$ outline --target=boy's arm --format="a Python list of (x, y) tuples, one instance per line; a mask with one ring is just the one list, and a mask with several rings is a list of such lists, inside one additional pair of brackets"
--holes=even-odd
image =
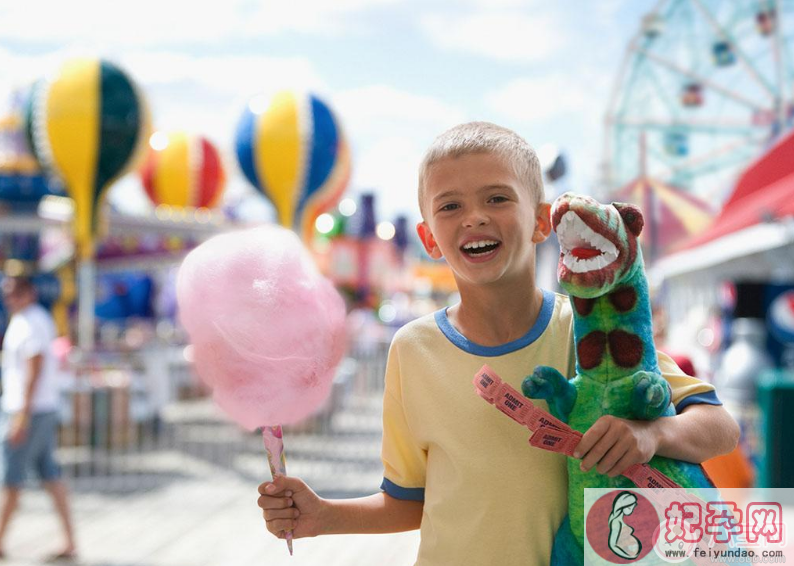
[(738, 443), (740, 431), (738, 425), (731, 415), (722, 406), (701, 404), (687, 406), (677, 417), (661, 418), (657, 420), (654, 432), (657, 438), (657, 447), (656, 454), (667, 457), (691, 462), (700, 463), (713, 457), (731, 452)]
[(575, 451), (574, 457), (582, 457), (581, 467), (585, 472), (595, 466), (598, 472), (615, 478), (633, 464), (647, 462), (656, 454), (671, 458), (698, 463), (733, 450), (738, 442), (739, 428), (735, 421), (722, 406), (701, 404), (687, 406), (678, 416), (662, 417), (653, 421), (635, 421), (609, 416), (602, 417), (586, 432)]
[(300, 479), (292, 477), (279, 477), (273, 482), (266, 482), (260, 485), (258, 504), (262, 509), (268, 530), (276, 536), (283, 537), (284, 530), (292, 530), (294, 538), (312, 537), (323, 534), (364, 534), (400, 532), (419, 528), (423, 509), (423, 502), (396, 499), (383, 492), (362, 498), (331, 500), (322, 499)]
[(739, 428), (736, 422), (721, 405), (711, 385), (683, 373), (669, 356), (657, 350), (657, 357), (662, 374), (671, 385), (673, 398), (678, 414), (672, 417), (662, 417), (653, 421), (633, 421), (609, 416), (601, 417), (585, 434), (576, 449), (575, 457), (582, 457), (581, 467), (585, 472), (595, 466), (598, 471), (612, 477), (619, 475), (634, 463), (646, 463), (657, 453), (662, 456), (698, 463), (733, 450), (738, 442)]
[(423, 511), (423, 501), (417, 501), (397, 499), (383, 492), (369, 496), (355, 499), (326, 500), (329, 506), (329, 514), (334, 520), (328, 522), (326, 534), (361, 533), (371, 534), (399, 532), (418, 529), (420, 525)]
[[(382, 457), (384, 464), (384, 491), (367, 497), (344, 500), (326, 500), (321, 498), (299, 478), (279, 477), (273, 482), (260, 484), (258, 505), (262, 508), (268, 530), (278, 536), (284, 536), (284, 531), (292, 529), (294, 539), (322, 534), (389, 533), (416, 529), (420, 526), (423, 510), (423, 490), (427, 460), (426, 450), (413, 436), (403, 406), (399, 349), (397, 345), (400, 335), (399, 331), (391, 345), (386, 367), (383, 418), (383, 438)], [(401, 498), (401, 492), (408, 492), (409, 498)]]

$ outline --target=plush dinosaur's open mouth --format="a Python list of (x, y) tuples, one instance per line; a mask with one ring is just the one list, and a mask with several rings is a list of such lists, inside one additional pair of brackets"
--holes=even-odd
[(562, 262), (569, 270), (575, 273), (583, 273), (602, 269), (616, 260), (619, 255), (619, 251), (613, 243), (587, 226), (583, 220), (573, 211), (568, 211), (561, 218), (556, 229), (561, 248)]

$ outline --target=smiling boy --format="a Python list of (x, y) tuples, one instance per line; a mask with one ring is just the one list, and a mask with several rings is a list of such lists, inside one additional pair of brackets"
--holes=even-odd
[[(528, 447), (526, 431), (477, 398), (470, 381), (484, 362), (515, 388), (538, 364), (554, 367), (569, 377), (574, 373), (571, 307), (567, 297), (539, 289), (535, 283), (535, 247), (548, 237), (551, 227), (537, 155), (516, 133), (492, 124), (477, 122), (457, 126), (435, 139), (420, 168), (419, 199), (423, 220), (416, 228), (429, 256), (448, 261), (460, 291), (460, 303), (409, 323), (394, 336), (386, 371), (382, 458), (385, 472), (381, 493), (353, 500), (328, 500), (320, 498), (298, 478), (281, 478), (260, 484), (258, 505), (263, 508), (268, 530), (280, 537), (289, 528), (296, 538), (326, 533), (389, 532), (422, 528), (417, 565), (548, 565), (553, 537), (567, 511), (565, 456)], [(647, 423), (603, 416), (584, 436), (577, 449), (584, 468), (615, 476), (634, 463), (647, 461), (655, 454), (697, 462), (733, 449), (739, 432), (734, 421), (722, 408), (711, 386), (684, 375), (665, 355), (659, 355), (660, 368), (671, 385), (678, 415)], [(545, 410), (545, 401), (532, 401)]]

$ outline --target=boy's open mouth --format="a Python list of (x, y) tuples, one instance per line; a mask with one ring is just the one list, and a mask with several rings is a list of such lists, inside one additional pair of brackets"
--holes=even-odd
[(485, 255), (496, 250), (501, 244), (501, 243), (495, 240), (485, 239), (476, 241), (469, 242), (460, 247), (460, 250), (471, 257), (477, 257)]
[(557, 228), (558, 238), (560, 242), (563, 264), (574, 273), (582, 273), (602, 269), (616, 260), (619, 254), (617, 247), (603, 236), (590, 229), (575, 212), (569, 211), (562, 217)]

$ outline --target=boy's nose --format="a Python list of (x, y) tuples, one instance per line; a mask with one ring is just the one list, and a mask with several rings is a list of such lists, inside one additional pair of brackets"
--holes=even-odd
[(464, 227), (470, 227), (486, 225), (490, 221), (487, 215), (479, 211), (473, 211), (464, 218)]

